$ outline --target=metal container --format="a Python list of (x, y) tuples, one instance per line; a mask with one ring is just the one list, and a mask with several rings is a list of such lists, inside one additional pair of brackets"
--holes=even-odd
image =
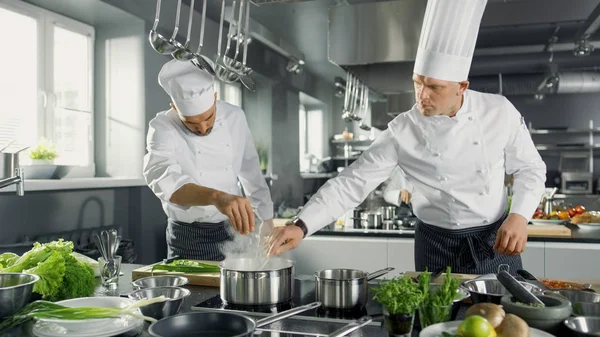
[(369, 274), (363, 271), (352, 269), (328, 269), (315, 272), (315, 292), (316, 300), (322, 303), (325, 308), (341, 309), (360, 308), (364, 307), (367, 301), (368, 287), (368, 281), (386, 274), (395, 268), (389, 267)]
[(380, 213), (372, 213), (368, 212), (366, 213), (362, 213), (361, 220), (361, 227), (365, 229), (381, 229), (383, 225), (382, 216)]
[(35, 274), (17, 273), (0, 273), (0, 318), (11, 316), (28, 304), (31, 298), (34, 284), (41, 278)]
[(381, 209), (380, 211), (383, 216), (383, 220), (393, 220), (396, 218), (397, 212), (396, 213), (397, 209), (396, 206), (384, 206), (386, 207), (381, 207)]
[(166, 287), (176, 287), (185, 285), (189, 282), (187, 278), (182, 276), (166, 275), (162, 275), (158, 276), (152, 276), (141, 278), (132, 282), (133, 290), (138, 290), (147, 288)]
[(359, 229), (362, 228), (362, 221), (361, 221), (364, 210), (359, 208), (357, 208), (353, 210), (353, 217), (354, 227), (355, 229)]
[(581, 316), (579, 317), (572, 317), (565, 320), (564, 323), (565, 326), (570, 329), (574, 336), (581, 337), (587, 337), (598, 336), (600, 333), (600, 317), (587, 317)]
[(572, 304), (573, 310), (574, 315), (581, 316), (591, 316), (600, 317), (600, 294), (583, 290), (565, 289), (563, 290), (551, 291), (545, 293), (548, 294), (555, 293), (562, 296), (567, 298)]
[(133, 300), (150, 299), (162, 296), (168, 298), (163, 302), (155, 303), (141, 307), (140, 309), (143, 315), (155, 318), (157, 320), (174, 315), (179, 313), (184, 299), (191, 294), (190, 290), (179, 287), (158, 287), (154, 288), (140, 289), (127, 296)]
[(276, 257), (272, 257), (263, 268), (261, 259), (245, 258), (239, 258), (227, 259), (219, 264), (221, 269), (220, 274), (220, 295), (222, 300), (230, 304), (243, 305), (273, 305), (290, 301), (293, 297), (294, 291), (294, 287), (295, 269), (293, 261)]
[[(463, 282), (463, 287), (469, 291), (471, 295), (471, 299), (474, 304), (487, 302), (491, 303), (500, 304), (502, 296), (511, 295), (511, 294), (502, 284), (498, 279), (474, 279)], [(527, 282), (520, 282), (526, 289), (536, 294), (541, 294), (542, 292), (540, 288)]]

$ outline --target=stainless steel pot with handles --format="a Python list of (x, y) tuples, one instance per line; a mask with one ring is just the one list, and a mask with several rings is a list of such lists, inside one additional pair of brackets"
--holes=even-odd
[(370, 273), (353, 269), (330, 269), (317, 271), (315, 274), (315, 292), (316, 300), (322, 303), (322, 306), (326, 308), (343, 309), (359, 308), (364, 307), (367, 301), (368, 287), (368, 281), (384, 275), (395, 269), (393, 266)]

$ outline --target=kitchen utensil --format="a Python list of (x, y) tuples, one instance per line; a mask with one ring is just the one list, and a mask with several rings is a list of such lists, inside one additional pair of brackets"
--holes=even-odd
[(317, 271), (314, 275), (315, 277), (315, 294), (317, 301), (322, 302), (325, 308), (345, 309), (354, 308), (363, 308), (367, 301), (368, 287), (368, 281), (369, 281), (384, 275), (395, 269), (393, 266), (370, 273), (353, 269), (330, 269)]
[(101, 257), (98, 259), (100, 274), (103, 286), (107, 288), (116, 288), (118, 284), (119, 277), (122, 258), (121, 256), (115, 256), (106, 260)]
[(99, 238), (98, 234), (94, 233), (92, 236), (92, 238), (97, 247), (100, 252), (101, 256), (106, 260), (108, 258), (108, 254), (106, 253), (105, 248), (100, 237)]
[(382, 215), (379, 213), (375, 213), (367, 212), (361, 214), (361, 224), (362, 228), (369, 229), (381, 229), (382, 227)]
[(381, 207), (381, 212), (383, 216), (383, 220), (394, 220), (396, 217), (396, 210), (397, 210), (396, 206), (383, 206), (385, 207)]
[(132, 281), (132, 285), (135, 290), (150, 288), (163, 287), (180, 287), (188, 284), (188, 280), (186, 277), (173, 275), (162, 275), (158, 276), (151, 276), (138, 279), (139, 280)]
[(226, 259), (219, 264), (221, 269), (220, 274), (220, 295), (223, 301), (231, 304), (242, 305), (272, 305), (290, 301), (293, 297), (295, 270), (294, 262), (289, 260), (278, 257), (272, 257), (264, 268), (259, 268), (263, 263), (262, 259), (248, 258), (230, 258)]
[(349, 323), (345, 326), (329, 334), (327, 337), (340, 337), (345, 336), (358, 329), (372, 322), (372, 318), (369, 316), (365, 316), (361, 318), (360, 318)]
[(202, 15), (201, 24), (200, 36), (197, 49), (192, 60), (192, 63), (202, 70), (204, 70), (214, 76), (215, 72), (213, 66), (206, 60), (204, 56), (201, 55), (201, 51), (203, 46), (204, 36), (206, 17), (206, 8), (207, 0), (204, 0), (203, 3)]
[(165, 37), (157, 32), (157, 28), (159, 23), (160, 10), (161, 6), (161, 0), (157, 0), (155, 18), (153, 26), (149, 34), (149, 41), (154, 50), (161, 54), (167, 55), (173, 53), (177, 48)]
[(527, 305), (511, 296), (503, 296), (500, 303), (507, 314), (513, 314), (520, 317), (527, 322), (530, 327), (546, 331), (556, 335), (563, 321), (572, 315), (572, 310), (571, 303), (565, 298), (555, 296), (539, 295), (539, 299), (544, 303), (543, 307)]
[(525, 281), (535, 285), (541, 289), (542, 291), (546, 291), (550, 290), (545, 284), (540, 281), (533, 275), (527, 271), (522, 269), (516, 271), (517, 275), (521, 276)]
[(565, 320), (563, 324), (577, 337), (585, 337), (598, 336), (600, 333), (600, 317), (589, 317), (582, 316), (578, 317), (572, 317)]
[(600, 294), (583, 290), (567, 289), (545, 292), (546, 295), (556, 294), (564, 297), (570, 301), (572, 305), (574, 314), (580, 316), (591, 316), (600, 317)]
[(352, 116), (352, 120), (355, 121), (361, 121), (362, 119), (361, 114), (362, 116), (362, 112), (364, 97), (365, 86), (361, 81), (359, 88), (360, 88), (357, 93), (358, 99), (358, 113), (353, 113)]
[(219, 31), (219, 36), (217, 52), (217, 56), (215, 60), (215, 72), (217, 77), (222, 81), (226, 83), (232, 83), (238, 80), (240, 76), (233, 71), (228, 68), (225, 62), (225, 57), (229, 52), (231, 44), (231, 39), (234, 33), (234, 29), (237, 24), (235, 20), (236, 4), (236, 0), (233, 1), (232, 5), (231, 18), (229, 23), (229, 27), (227, 35), (227, 40), (225, 50), (223, 53), (221, 48), (222, 44), (222, 36), (223, 26), (225, 7), (225, 0), (223, 0), (222, 3), (221, 15)]
[(177, 49), (171, 55), (176, 59), (180, 61), (188, 61), (194, 58), (195, 54), (189, 48), (190, 39), (191, 35), (191, 31), (193, 20), (194, 8), (194, 4), (195, 0), (191, 0), (190, 7), (188, 22), (187, 34), (185, 43), (183, 45), (177, 41), (173, 41), (173, 43)]
[[(499, 280), (490, 278), (486, 279), (480, 279), (474, 279), (463, 282), (462, 285), (471, 293), (471, 299), (474, 304), (477, 303), (489, 302), (491, 303), (500, 304), (501, 298), (506, 295), (512, 295), (503, 285)], [(532, 284), (525, 282), (520, 282), (525, 288), (538, 294), (542, 293), (540, 288)]]
[(4, 317), (11, 316), (28, 304), (31, 298), (34, 284), (41, 278), (35, 274), (17, 273), (0, 273), (0, 320)]
[(140, 308), (141, 312), (146, 316), (152, 317), (159, 320), (179, 313), (183, 302), (186, 297), (190, 296), (191, 292), (187, 289), (179, 287), (155, 287), (151, 288), (147, 288), (138, 290), (130, 294), (128, 297), (133, 300), (151, 299), (157, 297), (164, 296), (168, 299), (163, 302), (154, 303)]
[[(366, 117), (367, 111), (368, 113), (369, 103), (369, 95), (370, 93), (368, 87), (365, 87), (365, 89), (363, 93), (362, 108), (362, 112), (364, 117)], [(364, 118), (360, 121), (359, 127), (362, 129), (366, 131), (370, 131), (372, 127), (366, 124), (365, 123)]]
[(314, 302), (313, 303), (298, 307), (269, 316), (255, 321), (249, 317), (241, 314), (228, 312), (194, 312), (167, 317), (150, 325), (148, 331), (151, 336), (156, 337), (202, 336), (221, 337), (252, 337), (257, 327), (262, 327), (305, 311), (319, 307), (322, 303)]
[(352, 122), (352, 119), (349, 108), (349, 104), (352, 90), (353, 83), (353, 79), (351, 74), (347, 71), (346, 84), (343, 110), (342, 119), (346, 122)]
[(498, 279), (507, 290), (514, 296), (516, 300), (525, 304), (534, 304), (542, 307), (546, 304), (533, 294), (511, 275), (506, 271), (500, 271), (497, 276)]

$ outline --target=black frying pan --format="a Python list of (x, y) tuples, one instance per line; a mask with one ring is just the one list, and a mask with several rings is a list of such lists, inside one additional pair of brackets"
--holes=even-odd
[(244, 315), (235, 313), (225, 312), (195, 312), (171, 316), (160, 320), (150, 325), (148, 331), (151, 336), (158, 337), (252, 337), (256, 328), (261, 327), (311, 309), (317, 308), (321, 306), (321, 302), (315, 302), (291, 309), (256, 321)]
[[(252, 337), (257, 327), (261, 327), (305, 311), (321, 306), (321, 302), (316, 302), (296, 308), (256, 321), (244, 315), (235, 313), (223, 312), (194, 312), (167, 317), (150, 325), (148, 331), (151, 336), (158, 337)], [(330, 334), (329, 337), (341, 337), (372, 322), (372, 317), (366, 316), (352, 322)]]

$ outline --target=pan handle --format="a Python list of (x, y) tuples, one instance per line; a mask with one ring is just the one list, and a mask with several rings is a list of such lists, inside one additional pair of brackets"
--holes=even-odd
[(265, 326), (275, 322), (295, 315), (299, 313), (320, 307), (323, 304), (320, 302), (314, 302), (309, 304), (294, 308), (256, 321), (256, 326), (259, 327)]
[(390, 267), (388, 267), (368, 274), (367, 277), (367, 281), (371, 281), (373, 279), (377, 278), (386, 274), (395, 269), (396, 268)]
[(369, 316), (363, 316), (363, 317), (352, 322), (328, 335), (328, 337), (340, 337), (345, 336), (350, 333), (372, 322), (372, 318)]

